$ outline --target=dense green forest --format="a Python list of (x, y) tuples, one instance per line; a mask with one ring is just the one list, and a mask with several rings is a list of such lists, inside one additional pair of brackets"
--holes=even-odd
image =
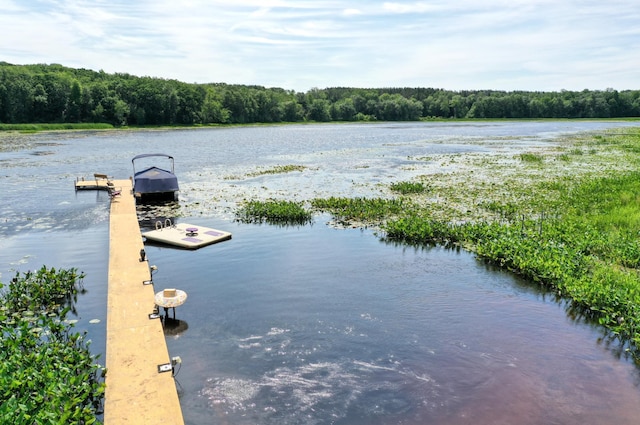
[(199, 84), (149, 77), (139, 77), (123, 73), (109, 74), (105, 72), (71, 68), (56, 64), (18, 65), (0, 62), (0, 123), (9, 124), (32, 123), (108, 123), (116, 126), (133, 125), (184, 125), (321, 121), (410, 121), (435, 118), (616, 118), (640, 116), (640, 90), (617, 90), (543, 92), (478, 90), (458, 91), (430, 88), (340, 88), (312, 89), (305, 93), (283, 89), (219, 83)]

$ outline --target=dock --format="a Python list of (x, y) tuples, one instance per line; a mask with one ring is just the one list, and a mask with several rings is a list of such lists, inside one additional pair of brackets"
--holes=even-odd
[(77, 178), (74, 184), (76, 190), (110, 190), (114, 185), (109, 176), (105, 174), (99, 173), (94, 173), (94, 180), (85, 180), (84, 177), (80, 178)]
[[(115, 180), (111, 183), (121, 191), (117, 196), (112, 196), (110, 210), (107, 319), (106, 365), (104, 416), (104, 425), (137, 424), (151, 424), (184, 425), (183, 418), (175, 381), (172, 375), (171, 364), (161, 320), (153, 315), (155, 305), (153, 284), (143, 284), (152, 278), (148, 262), (141, 254), (144, 247), (136, 212), (131, 180)], [(89, 182), (93, 189), (107, 189), (107, 179), (97, 179)], [(83, 182), (82, 189), (90, 189)]]
[(142, 233), (142, 236), (148, 241), (166, 244), (188, 249), (195, 249), (231, 239), (232, 233), (202, 226), (197, 227), (191, 224), (185, 223), (174, 224), (167, 220), (169, 224), (156, 223), (156, 229)]

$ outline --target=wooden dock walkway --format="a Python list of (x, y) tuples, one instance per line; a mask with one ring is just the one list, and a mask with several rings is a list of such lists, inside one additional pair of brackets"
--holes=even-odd
[(161, 320), (148, 318), (155, 306), (153, 285), (144, 285), (143, 281), (151, 279), (148, 261), (140, 261), (140, 252), (144, 247), (137, 218), (131, 180), (114, 180), (114, 185), (121, 189), (121, 194), (112, 198), (110, 210), (109, 259), (108, 284), (106, 362), (107, 373), (105, 380), (106, 386), (104, 412), (104, 425), (139, 424), (183, 425), (184, 421), (172, 372), (159, 372), (158, 366), (171, 362), (164, 335)]

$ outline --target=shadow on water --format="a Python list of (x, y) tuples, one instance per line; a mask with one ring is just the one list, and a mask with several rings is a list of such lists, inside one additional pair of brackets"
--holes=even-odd
[(169, 317), (163, 317), (163, 330), (165, 335), (174, 337), (180, 335), (186, 331), (189, 327), (186, 321)]

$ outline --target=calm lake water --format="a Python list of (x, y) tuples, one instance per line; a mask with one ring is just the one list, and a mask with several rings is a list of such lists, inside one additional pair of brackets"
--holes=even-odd
[[(567, 303), (508, 273), (487, 266), (468, 253), (437, 248), (422, 249), (386, 243), (370, 230), (330, 228), (327, 216), (318, 216), (312, 225), (297, 227), (239, 224), (233, 221), (233, 211), (238, 200), (275, 198), (306, 199), (318, 196), (381, 196), (381, 186), (424, 173), (413, 159), (439, 153), (513, 151), (549, 144), (560, 135), (628, 125), (627, 123), (565, 122), (448, 123), (348, 125), (310, 125), (164, 131), (98, 132), (43, 134), (0, 139), (0, 236), (0, 280), (5, 282), (17, 272), (46, 266), (78, 268), (87, 274), (77, 305), (78, 330), (88, 330), (94, 352), (104, 354), (105, 340), (108, 246), (108, 196), (101, 192), (74, 192), (73, 180), (99, 171), (122, 179), (132, 175), (131, 158), (139, 153), (162, 152), (174, 155), (181, 187), (180, 204), (176, 210), (139, 212), (144, 225), (153, 224), (156, 215), (181, 217), (176, 220), (233, 232), (232, 240), (191, 252), (148, 244), (147, 256), (159, 269), (154, 278), (156, 288), (176, 287), (189, 293), (187, 304), (177, 309), (177, 321), (165, 329), (170, 354), (184, 360), (176, 378), (186, 424), (637, 424), (640, 413), (640, 376), (636, 367), (620, 357), (616, 346), (608, 346), (602, 330), (570, 315)], [(288, 164), (305, 165), (306, 171), (279, 175), (250, 176), (261, 169)]]

